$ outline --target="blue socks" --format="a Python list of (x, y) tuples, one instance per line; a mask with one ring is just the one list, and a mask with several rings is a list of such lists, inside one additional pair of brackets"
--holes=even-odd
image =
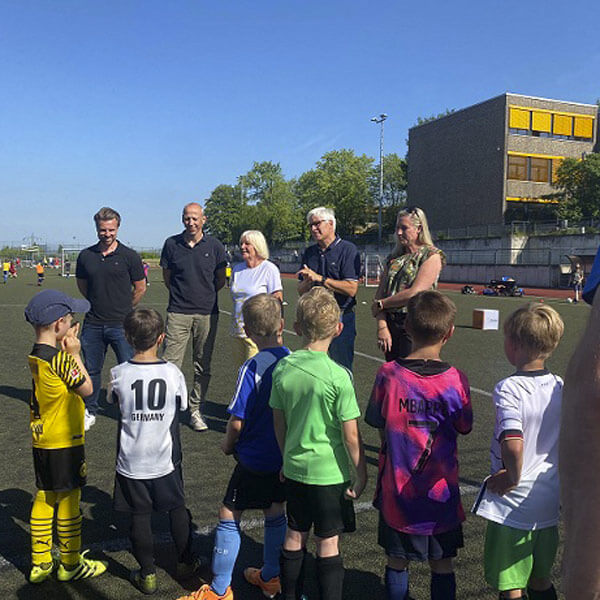
[(430, 586), (431, 594), (431, 600), (455, 600), (456, 596), (456, 588), (455, 573), (446, 573), (442, 574), (431, 572), (431, 582)]
[(408, 596), (409, 584), (408, 569), (400, 570), (396, 570), (386, 566), (385, 573), (385, 584), (388, 600), (407, 600)]
[(264, 526), (264, 539), (263, 564), (261, 576), (265, 582), (280, 574), (280, 565), (279, 563), (281, 551), (286, 532), (287, 524), (285, 514), (272, 517), (265, 517)]
[(224, 595), (231, 582), (233, 569), (238, 555), (241, 543), (241, 536), (239, 523), (233, 520), (220, 520), (216, 530), (213, 552), (212, 570), (214, 575), (211, 587), (216, 594), (220, 595)]

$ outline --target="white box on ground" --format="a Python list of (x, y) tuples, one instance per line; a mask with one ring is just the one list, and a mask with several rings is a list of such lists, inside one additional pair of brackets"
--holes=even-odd
[(473, 328), (485, 330), (499, 330), (499, 311), (492, 309), (474, 309), (472, 320)]

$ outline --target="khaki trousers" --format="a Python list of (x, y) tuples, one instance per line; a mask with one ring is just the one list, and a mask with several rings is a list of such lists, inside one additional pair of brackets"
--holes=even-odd
[(218, 314), (203, 315), (199, 314), (186, 314), (167, 312), (165, 348), (163, 358), (181, 368), (189, 339), (191, 334), (192, 340), (192, 357), (194, 372), (194, 379), (192, 389), (189, 395), (189, 412), (199, 411), (205, 401), (211, 375), (210, 368), (212, 355), (216, 336), (218, 320)]

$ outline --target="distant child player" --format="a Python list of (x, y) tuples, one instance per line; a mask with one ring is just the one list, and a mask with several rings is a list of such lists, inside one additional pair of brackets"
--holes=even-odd
[(462, 523), (465, 517), (460, 498), (457, 453), (457, 434), (468, 434), (473, 426), (469, 382), (463, 373), (440, 359), (441, 349), (453, 334), (456, 307), (448, 298), (435, 291), (425, 291), (411, 298), (407, 306), (406, 329), (412, 340), (412, 352), (405, 358), (385, 363), (378, 371), (366, 414), (366, 422), (380, 430), (381, 444), (378, 482), (374, 504), (379, 511), (378, 544), (384, 548), (387, 556), (385, 584), (389, 600), (408, 600), (409, 579), (408, 568), (410, 561), (429, 561), (431, 572), (430, 592), (432, 600), (452, 600), (456, 598), (456, 586), (452, 560), (463, 545)]
[(10, 268), (10, 262), (7, 260), (3, 260), (2, 262), (3, 276), (3, 283), (6, 284), (8, 280)]
[(37, 281), (37, 285), (40, 286), (43, 284), (44, 278), (45, 277), (44, 270), (44, 265), (40, 262), (36, 265)]
[(285, 493), (280, 477), (282, 460), (273, 425), (273, 415), (269, 403), (273, 371), (280, 360), (291, 353), (281, 343), (283, 324), (280, 300), (269, 294), (261, 293), (246, 300), (242, 308), (245, 332), (258, 347), (259, 352), (244, 363), (240, 370), (236, 391), (228, 410), (230, 416), (221, 448), (226, 455), (234, 454), (238, 463), (233, 472), (220, 510), (213, 554), (213, 579), (211, 584), (202, 586), (197, 592), (185, 597), (189, 600), (234, 600), (231, 585), (232, 574), (241, 543), (240, 522), (243, 511), (249, 509), (262, 509), (264, 513), (264, 544), (262, 569), (247, 567), (243, 573), (247, 581), (260, 589), (266, 597), (272, 598), (280, 592), (279, 560), (286, 529), (286, 522), (284, 505)]
[(500, 591), (500, 598), (528, 598), (532, 600), (555, 600), (557, 596), (550, 579), (550, 575), (558, 544), (559, 494), (558, 449), (563, 381), (545, 368), (545, 361), (557, 347), (564, 330), (563, 322), (555, 310), (544, 304), (533, 303), (520, 308), (510, 315), (504, 326), (506, 356), (517, 372), (496, 384), (493, 395), (496, 412), (496, 422), (491, 447), (491, 476), (485, 481), (473, 511), (488, 520), (484, 556), (485, 578), (489, 585)]
[[(286, 485), (288, 527), (282, 552), (281, 586), (283, 600), (294, 600), (302, 596), (304, 559), (310, 529), (314, 528), (317, 552), (317, 578), (321, 600), (341, 600), (343, 592), (344, 567), (339, 551), (339, 533), (355, 531), (355, 518), (352, 500), (358, 498), (364, 489), (367, 478), (365, 458), (357, 421), (360, 415), (350, 372), (330, 359), (327, 352), (332, 340), (341, 333), (340, 310), (332, 293), (322, 287), (314, 287), (298, 300), (295, 330), (303, 338), (304, 348), (295, 352), (280, 362), (274, 372), (270, 404), (273, 409), (275, 429), (283, 457), (283, 473)], [(356, 481), (351, 483), (350, 461), (356, 469)]]
[(36, 340), (28, 359), (33, 381), (33, 389), (30, 402), (30, 413), (34, 466), (38, 491), (34, 499), (31, 516), (32, 564), (29, 579), (30, 583), (40, 583), (50, 577), (54, 567), (51, 552), (55, 508), (60, 557), (57, 573), (58, 580), (63, 582), (101, 575), (106, 569), (106, 563), (85, 558), (86, 552), (81, 553), (81, 526), (82, 518), (79, 505), (82, 487), (86, 484), (86, 467), (84, 447), (84, 397), (92, 392), (92, 383), (80, 357), (79, 325), (72, 326), (72, 312), (88, 312), (90, 305), (87, 300), (71, 298), (56, 290), (45, 290), (32, 297), (25, 310), (25, 319), (34, 326)]
[(126, 316), (123, 325), (126, 338), (134, 350), (133, 359), (112, 368), (109, 400), (117, 403), (120, 410), (114, 495), (114, 509), (131, 515), (130, 536), (133, 554), (142, 569), (130, 572), (130, 580), (141, 591), (150, 595), (157, 590), (151, 517), (153, 511), (169, 513), (171, 533), (177, 550), (178, 572), (193, 572), (194, 562), (191, 552), (191, 520), (185, 502), (181, 463), (182, 455), (179, 434), (179, 412), (187, 410), (187, 391), (184, 376), (176, 366), (158, 358), (157, 353), (165, 337), (163, 319), (156, 310), (137, 307)]

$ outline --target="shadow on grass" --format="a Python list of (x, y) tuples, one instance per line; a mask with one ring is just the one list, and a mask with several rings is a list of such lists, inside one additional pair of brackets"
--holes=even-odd
[(227, 405), (222, 404), (211, 401), (205, 401), (202, 411), (202, 413), (210, 430), (222, 433), (224, 433), (229, 415), (227, 412)]
[(12, 398), (17, 399), (29, 404), (31, 393), (31, 388), (19, 388), (12, 386), (4, 385), (0, 385), (0, 394)]
[(5, 559), (19, 570), (25, 574), (29, 563), (23, 561), (30, 548), (30, 536), (28, 531), (17, 522), (29, 523), (32, 500), (32, 495), (27, 491), (16, 488), (11, 488), (0, 491), (0, 535), (3, 540), (10, 540), (10, 545), (3, 546), (2, 553)]

